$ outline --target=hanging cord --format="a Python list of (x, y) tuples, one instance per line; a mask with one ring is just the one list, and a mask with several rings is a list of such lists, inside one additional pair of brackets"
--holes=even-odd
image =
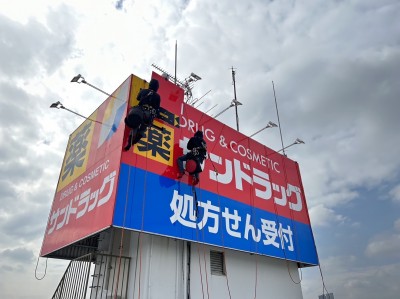
[[(302, 280), (302, 272), (300, 271), (301, 274), (300, 279), (298, 282), (294, 280), (290, 271), (289, 264), (286, 253), (286, 249), (282, 245), (282, 232), (279, 236), (280, 240), (281, 240), (282, 252), (283, 252), (286, 265), (289, 276), (293, 283), (298, 284), (300, 284)], [(275, 218), (277, 223), (279, 223), (278, 212), (277, 206), (273, 197), (273, 203), (275, 214)], [(283, 159), (282, 159), (284, 166), (283, 168), (284, 172), (285, 183), (287, 186), (288, 179), (287, 181), (287, 176), (286, 165)], [(293, 227), (292, 211), (290, 211), (291, 217), (291, 221)], [(271, 172), (270, 169), (268, 167), (268, 173), (270, 176)], [(268, 154), (266, 151), (266, 155), (268, 158)]]
[(204, 294), (203, 277), (202, 272), (201, 259), (200, 250), (201, 244), (199, 241), (199, 234), (197, 220), (198, 216), (197, 205), (198, 204), (197, 199), (197, 194), (194, 186), (192, 186), (192, 190), (194, 201), (195, 206), (196, 205), (195, 210), (196, 208), (195, 214), (196, 212), (196, 232), (197, 246), (197, 250), (199, 266), (200, 278), (202, 294), (202, 298), (204, 299)]
[[(256, 265), (255, 266), (255, 274), (254, 293), (254, 299), (256, 299), (257, 295), (258, 279), (258, 242), (255, 242), (255, 252), (254, 252)], [(254, 195), (253, 188), (250, 188), (250, 202), (252, 219), (256, 218), (255, 217), (255, 210), (254, 208), (255, 204), (255, 199)], [(236, 142), (238, 143), (246, 139), (247, 141), (247, 148), (250, 148), (249, 140), (250, 142), (250, 137), (246, 137)], [(252, 161), (253, 160), (249, 160), (249, 165), (251, 169), (253, 168)]]
[[(203, 275), (202, 271), (201, 260), (200, 248), (199, 235), (197, 221), (196, 222), (196, 232), (197, 246), (197, 250), (199, 266), (200, 278), (202, 294), (202, 298), (204, 299), (205, 294), (204, 293)], [(196, 194), (195, 186), (192, 185), (192, 191), (194, 203), (195, 213), (196, 221), (197, 219), (199, 214), (198, 205), (197, 192)], [(182, 118), (186, 112), (185, 107), (186, 103), (182, 103), (181, 105), (180, 118)], [(183, 139), (182, 138), (182, 129), (183, 128), (179, 127), (179, 132), (180, 130), (179, 136), (179, 140)], [(207, 283), (207, 293), (208, 291), (208, 281)], [(200, 118), (199, 123), (201, 119), (202, 118)], [(190, 174), (189, 177), (190, 179)]]
[(139, 276), (138, 299), (142, 298), (141, 297), (141, 282), (142, 262), (142, 245), (141, 236), (143, 232), (144, 224), (144, 218), (145, 204), (147, 196), (147, 182), (148, 162), (148, 142), (150, 126), (148, 127), (147, 128), (147, 132), (146, 153), (146, 169), (144, 177), (143, 197), (142, 204), (142, 215), (141, 230), (139, 233), (139, 245), (138, 243), (139, 249)]
[(46, 258), (45, 268), (43, 276), (39, 278), (37, 275), (37, 272), (40, 255), (39, 257), (38, 255), (37, 262), (35, 269), (35, 278), (38, 280), (40, 280), (44, 279), (45, 275), (46, 277), (47, 268), (47, 264), (48, 258)]
[[(46, 258), (45, 269), (44, 274), (43, 276), (39, 278), (37, 275), (38, 263), (39, 263), (40, 253), (38, 254), (37, 263), (35, 269), (34, 275), (37, 280), (41, 280), (45, 278), (47, 271), (47, 266), (48, 258)], [(51, 214), (51, 209), (48, 216), (48, 218), (45, 229), (44, 230), (44, 236), (47, 236), (46, 235), (46, 231), (47, 225), (49, 222)], [(45, 237), (44, 237), (42, 241), (42, 246), (41, 246), (43, 249), (43, 245), (44, 243)], [(55, 197), (55, 195), (53, 198), (54, 201)]]
[[(255, 274), (254, 293), (254, 299), (258, 298), (257, 297), (258, 277), (258, 242), (255, 242), (255, 267)], [(255, 218), (255, 198), (253, 188), (250, 188), (250, 199), (252, 215), (253, 219)], [(250, 139), (251, 138), (247, 137), (247, 148), (250, 148)], [(252, 161), (250, 158), (249, 162), (251, 170), (252, 169), (253, 169)]]
[[(218, 175), (219, 175), (218, 171), (215, 166), (212, 160), (210, 158), (211, 163), (215, 173), (216, 173), (217, 183), (217, 192), (218, 204), (221, 211), (221, 203), (219, 189), (219, 184)], [(231, 296), (230, 286), (229, 285), (228, 272), (226, 269), (226, 264), (225, 262), (225, 267), (226, 273), (225, 273), (227, 289), (228, 290), (229, 298), (233, 298)], [(224, 235), (223, 230), (221, 234), (221, 239), (224, 256), (226, 256), (226, 252), (224, 242)], [(222, 130), (221, 131), (222, 133)]]
[[(117, 275), (116, 286), (114, 294), (114, 299), (118, 298), (117, 297), (117, 294), (119, 281), (120, 273), (122, 258), (123, 247), (125, 226), (126, 222), (126, 218), (128, 202), (129, 194), (130, 181), (131, 173), (131, 166), (128, 166), (128, 179), (127, 183), (125, 203), (124, 212), (123, 223), (121, 233), (118, 262), (118, 270)], [(132, 197), (133, 199), (133, 194)]]
[[(227, 291), (228, 289), (229, 298), (232, 298), (231, 293), (230, 287), (229, 283), (228, 272), (226, 268), (226, 264), (225, 262), (225, 266), (226, 274), (225, 272)], [(217, 178), (217, 193), (219, 205), (221, 207), (220, 201), (219, 184), (218, 176), (218, 172), (216, 170)], [(225, 257), (226, 250), (224, 242), (224, 234), (222, 231), (221, 235), (223, 248), (224, 255)], [(214, 168), (215, 170), (215, 167), (213, 163)]]
[(258, 280), (258, 254), (255, 254), (256, 264), (256, 268), (255, 283), (254, 298), (255, 299), (257, 298), (257, 294)]
[[(279, 129), (282, 148), (283, 154), (286, 158), (286, 155), (283, 140), (282, 130), (279, 115), (277, 100), (274, 83), (272, 80), (272, 83), (274, 98)], [(286, 254), (286, 251), (282, 243), (282, 231), (281, 231), (279, 236), (281, 241), (282, 250), (284, 254), (285, 259), (288, 272), (291, 279), (295, 284), (300, 284), (302, 280), (302, 272), (300, 271), (301, 275), (300, 280), (299, 282), (294, 281), (294, 280), (290, 272), (288, 261)], [(286, 169), (286, 165), (283, 160), (282, 160), (284, 164), (284, 168), (285, 184), (287, 185), (288, 182)], [(278, 216), (276, 204), (274, 199), (274, 207), (276, 218), (277, 222), (278, 220)], [(289, 207), (291, 218), (291, 223), (293, 227), (293, 225), (292, 212), (290, 208), (291, 207)], [(296, 251), (296, 257), (297, 255), (297, 249)], [(297, 239), (297, 234), (296, 237)]]
[[(114, 299), (118, 298), (117, 297), (117, 293), (119, 281), (121, 265), (122, 260), (123, 246), (125, 235), (124, 236), (126, 221), (127, 209), (128, 205), (129, 193), (130, 186), (131, 170), (131, 166), (128, 165), (128, 178), (126, 190), (125, 195), (125, 201), (124, 214), (122, 227), (121, 234), (119, 250), (118, 265), (118, 271), (114, 296)], [(131, 128), (129, 132), (128, 139), (129, 147), (131, 148), (133, 144), (133, 140), (137, 137), (133, 135), (131, 139), (130, 136), (133, 132)], [(130, 104), (129, 100), (127, 100), (127, 101), (127, 105), (129, 108)], [(131, 95), (131, 91), (129, 91), (129, 99)], [(133, 107), (130, 107), (127, 113), (129, 113), (129, 110)], [(136, 157), (136, 161), (135, 166), (137, 162), (137, 158)], [(133, 195), (132, 193), (132, 197), (133, 199)], [(138, 133), (137, 131), (136, 134)]]
[[(314, 235), (312, 229), (311, 229), (311, 233), (314, 244), (317, 257), (319, 270), (321, 278), (322, 284), (322, 291), (324, 296), (324, 290), (326, 290), (327, 294), (329, 293), (326, 287), (322, 270), (320, 263), (318, 252), (316, 246)], [(301, 179), (300, 181), (300, 186), (303, 193), (305, 199), (305, 194), (303, 185)], [(307, 212), (307, 217), (311, 227), (311, 222), (309, 214)], [(300, 177), (300, 173), (298, 165), (297, 164), (297, 168), (299, 179)]]
[[(206, 259), (204, 246), (201, 245), (201, 247), (203, 254), (204, 264), (205, 274), (206, 286), (207, 294), (207, 298), (210, 298), (209, 291), (208, 278), (207, 263), (207, 259)], [(198, 204), (197, 193), (195, 188), (193, 185), (193, 191), (196, 198), (196, 204)], [(202, 235), (204, 241), (204, 226), (203, 224)], [(203, 216), (202, 220), (202, 222), (204, 218)]]
[(200, 270), (201, 286), (202, 294), (202, 298), (204, 299), (204, 293), (203, 280), (202, 269), (201, 265), (200, 250), (200, 245), (199, 243), (197, 249), (198, 253), (199, 269)]

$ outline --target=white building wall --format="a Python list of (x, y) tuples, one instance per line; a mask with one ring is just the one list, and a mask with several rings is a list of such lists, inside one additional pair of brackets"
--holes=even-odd
[[(191, 284), (191, 299), (214, 298), (235, 298), (280, 299), (303, 299), (302, 294), (298, 269), (296, 263), (242, 252), (230, 250), (192, 243)], [(210, 250), (220, 251), (224, 252), (225, 258), (226, 275), (212, 275), (210, 269)]]
[(141, 233), (131, 232), (130, 255), (132, 259), (129, 277), (128, 298), (141, 298), (139, 299), (152, 298), (185, 298), (184, 294), (186, 287), (184, 278), (186, 269), (184, 262), (185, 256), (184, 241)]
[[(128, 298), (153, 299), (157, 298), (170, 299), (236, 298), (277, 299), (303, 299), (297, 263), (230, 250), (194, 243), (190, 243), (190, 249), (188, 250), (187, 242), (170, 238), (129, 231), (124, 232), (129, 235), (129, 246), (125, 245), (123, 252), (131, 257), (131, 263), (129, 277)], [(226, 275), (212, 275), (210, 267), (210, 250), (225, 252)], [(190, 284), (187, 279), (190, 270)], [(190, 267), (187, 265), (190, 260)], [(114, 243), (118, 242), (115, 238)]]

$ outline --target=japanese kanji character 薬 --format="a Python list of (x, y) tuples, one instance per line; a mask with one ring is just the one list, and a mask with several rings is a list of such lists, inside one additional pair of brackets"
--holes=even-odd
[(171, 157), (170, 158), (171, 153), (170, 148), (171, 132), (167, 130), (161, 132), (160, 130), (153, 128), (149, 128), (148, 133), (147, 142), (143, 140), (139, 141), (137, 146), (138, 150), (142, 152), (151, 151), (151, 155), (154, 157), (158, 155), (162, 157), (163, 160), (169, 161)]
[(90, 132), (90, 128), (91, 124), (89, 121), (74, 137), (70, 142), (68, 150), (68, 156), (66, 160), (65, 165), (64, 172), (62, 176), (63, 181), (68, 175), (73, 175), (75, 167), (82, 167), (86, 153), (86, 147), (88, 142), (86, 138)]

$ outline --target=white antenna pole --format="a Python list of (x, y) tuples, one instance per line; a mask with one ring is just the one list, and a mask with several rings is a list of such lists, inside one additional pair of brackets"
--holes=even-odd
[(176, 86), (177, 78), (177, 41), (176, 39), (175, 50), (175, 76), (174, 83)]
[(279, 116), (277, 101), (276, 95), (275, 93), (274, 82), (272, 81), (273, 90), (274, 94), (275, 103), (277, 116), (279, 129), (280, 131), (280, 135), (282, 147), (282, 149), (281, 149), (284, 155), (286, 156), (285, 149), (283, 141), (281, 126)]
[[(231, 68), (232, 72), (232, 76), (234, 89), (234, 102), (237, 103), (236, 91), (235, 78), (235, 71), (233, 67)], [(238, 109), (236, 104), (235, 103), (235, 107), (236, 119), (237, 131), (239, 131), (239, 122)]]

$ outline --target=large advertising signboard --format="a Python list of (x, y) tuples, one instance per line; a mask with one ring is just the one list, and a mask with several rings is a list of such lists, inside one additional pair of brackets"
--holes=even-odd
[[(308, 265), (317, 265), (318, 261), (298, 164), (291, 160), (188, 105), (183, 102), (183, 90), (153, 72), (152, 77), (159, 80), (162, 111), (161, 118), (154, 123), (163, 130), (154, 127), (148, 130), (145, 137), (129, 151), (122, 153), (120, 173), (113, 225), (154, 234), (200, 242), (223, 247), (295, 261)], [(202, 130), (208, 146), (208, 157), (200, 177), (200, 183), (193, 188), (187, 175), (178, 181), (176, 159), (183, 154), (187, 143), (197, 130)], [(131, 91), (131, 104), (137, 93)]]
[(130, 77), (76, 130), (70, 136), (57, 187), (49, 217), (41, 251), (41, 257), (46, 255), (104, 229), (112, 225), (112, 221), (120, 167), (121, 149), (125, 126), (123, 120), (126, 112), (132, 78)]

